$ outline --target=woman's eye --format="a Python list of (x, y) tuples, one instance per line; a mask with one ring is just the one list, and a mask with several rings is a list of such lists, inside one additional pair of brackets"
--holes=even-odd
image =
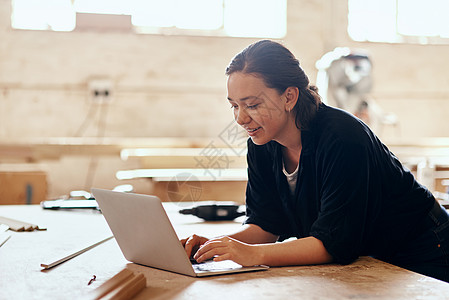
[(260, 104), (256, 104), (254, 105), (248, 105), (247, 108), (250, 109), (256, 109), (259, 105)]

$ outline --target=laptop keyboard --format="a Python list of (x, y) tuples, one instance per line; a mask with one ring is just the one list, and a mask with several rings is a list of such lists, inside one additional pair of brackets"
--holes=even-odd
[(218, 262), (212, 261), (208, 261), (201, 263), (193, 263), (192, 261), (192, 265), (195, 271), (211, 271), (230, 270), (238, 268), (241, 268), (241, 265), (229, 260), (225, 261), (222, 261)]

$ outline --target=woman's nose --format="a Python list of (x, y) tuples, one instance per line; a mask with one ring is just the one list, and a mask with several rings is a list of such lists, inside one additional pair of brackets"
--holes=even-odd
[(246, 109), (242, 108), (244, 109), (238, 109), (235, 113), (235, 120), (239, 125), (243, 125), (249, 123), (251, 119), (249, 115), (246, 110)]

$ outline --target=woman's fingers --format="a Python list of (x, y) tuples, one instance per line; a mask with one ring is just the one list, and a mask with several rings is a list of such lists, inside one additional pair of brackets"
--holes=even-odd
[(213, 258), (217, 258), (225, 254), (226, 254), (226, 249), (225, 251), (224, 247), (215, 246), (211, 247), (210, 244), (208, 248), (202, 249), (201, 253), (197, 252), (194, 256), (194, 259), (199, 263), (209, 260)]
[(244, 266), (256, 265), (261, 263), (260, 252), (263, 250), (255, 245), (250, 245), (229, 237), (223, 237), (216, 239), (210, 240), (206, 242), (199, 248), (194, 257), (199, 263), (212, 258), (216, 261), (231, 260)]
[[(230, 252), (233, 251), (232, 246), (230, 248), (231, 239), (227, 237), (222, 238), (210, 240), (205, 243), (199, 248), (194, 257), (199, 263), (212, 258), (217, 261), (219, 260), (223, 260), (227, 259), (231, 256)], [(225, 259), (222, 258), (223, 255), (225, 255)]]
[(225, 253), (225, 254), (218, 256), (214, 257), (213, 260), (218, 262), (219, 261), (229, 260), (233, 260), (230, 254), (229, 253)]
[(184, 247), (186, 252), (189, 257), (191, 257), (192, 254), (196, 252), (199, 247), (203, 244), (208, 241), (208, 239), (194, 234), (195, 235), (193, 235), (186, 239), (182, 239), (181, 242)]
[(185, 240), (184, 247), (186, 252), (189, 258), (192, 255), (193, 249), (196, 245), (197, 247), (198, 240), (195, 235), (193, 235)]

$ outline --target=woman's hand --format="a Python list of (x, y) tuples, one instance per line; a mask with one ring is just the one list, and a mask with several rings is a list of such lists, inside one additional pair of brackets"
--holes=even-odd
[(181, 242), (184, 247), (187, 254), (189, 258), (194, 254), (197, 252), (198, 248), (209, 240), (210, 239), (200, 236), (194, 234), (194, 235), (191, 236), (185, 239), (182, 239)]
[(312, 236), (278, 243), (248, 244), (240, 241), (232, 237), (226, 236), (218, 238), (212, 239), (207, 241), (199, 248), (194, 257), (199, 263), (212, 258), (214, 261), (231, 260), (244, 266), (263, 265), (274, 266), (301, 265), (320, 264), (332, 262), (333, 258), (327, 251), (322, 242), (318, 239)]
[[(261, 244), (274, 243), (279, 237), (266, 231), (265, 231), (255, 224), (245, 224), (238, 231), (233, 234), (212, 239), (210, 239), (196, 235), (180, 240), (185, 249), (188, 256), (190, 257), (194, 254), (196, 254), (194, 258), (199, 262), (214, 258), (217, 261), (230, 259), (242, 265), (248, 266), (261, 264), (262, 254), (265, 248)], [(202, 248), (208, 244), (206, 248)], [(252, 244), (260, 244), (256, 246)], [(201, 251), (197, 250), (201, 247)]]
[(194, 256), (198, 263), (200, 263), (211, 258), (215, 261), (231, 260), (243, 266), (251, 266), (261, 264), (261, 246), (247, 244), (227, 236), (209, 240), (200, 247)]

